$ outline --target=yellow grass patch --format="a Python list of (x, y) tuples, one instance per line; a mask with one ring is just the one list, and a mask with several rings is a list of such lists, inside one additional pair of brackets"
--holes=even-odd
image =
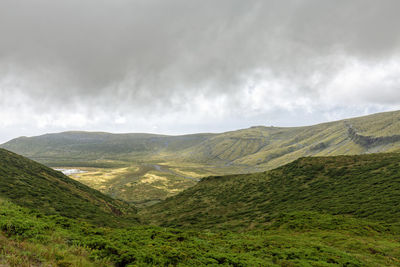
[(147, 183), (149, 184), (160, 181), (165, 182), (166, 182), (169, 180), (165, 177), (164, 177), (149, 173), (146, 173), (140, 181), (142, 183)]
[(105, 169), (89, 168), (81, 169), (87, 171), (87, 172), (78, 174), (74, 174), (70, 177), (80, 182), (92, 187), (96, 189), (105, 189), (105, 185), (104, 184), (120, 175), (128, 172), (128, 168), (124, 168), (110, 169)]

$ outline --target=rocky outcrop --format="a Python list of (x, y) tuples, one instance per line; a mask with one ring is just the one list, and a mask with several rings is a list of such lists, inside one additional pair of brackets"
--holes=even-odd
[(358, 134), (351, 124), (346, 124), (346, 126), (348, 130), (348, 134), (352, 141), (356, 142), (355, 143), (367, 148), (398, 142), (400, 141), (400, 135), (383, 136), (381, 137), (369, 136)]

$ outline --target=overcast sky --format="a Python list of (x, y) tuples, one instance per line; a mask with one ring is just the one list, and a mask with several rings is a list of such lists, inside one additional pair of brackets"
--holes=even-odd
[(0, 143), (21, 135), (29, 136), (51, 132), (78, 130), (121, 132), (148, 132), (174, 134), (201, 132), (217, 132), (249, 127), (253, 125), (298, 126), (385, 111), (400, 109), (400, 0), (245, 0), (0, 0)]

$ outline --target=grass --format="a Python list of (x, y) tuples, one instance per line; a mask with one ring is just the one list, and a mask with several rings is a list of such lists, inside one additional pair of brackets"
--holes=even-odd
[(400, 200), (400, 154), (372, 154), (370, 155), (326, 157), (302, 158), (274, 170), (260, 173), (211, 177), (202, 179), (197, 185), (175, 196), (141, 211), (142, 216), (149, 222), (163, 226), (176, 227), (184, 227), (234, 229), (247, 229), (268, 224), (282, 214), (299, 211), (311, 211), (336, 215), (340, 214), (372, 219), (388, 223), (399, 223), (400, 213), (400, 206), (394, 204)]
[(400, 258), (400, 245), (397, 239), (396, 232), (377, 223), (345, 216), (324, 215), (316, 213), (290, 213), (265, 229), (243, 232), (217, 231), (196, 231), (148, 226), (138, 226), (126, 228), (115, 228), (99, 227), (86, 223), (57, 216), (48, 216), (23, 208), (4, 200), (0, 200), (0, 260), (12, 266), (48, 265), (67, 266), (128, 266), (195, 266), (215, 265), (234, 266), (329, 266), (333, 265), (348, 266), (397, 266)]
[(139, 205), (144, 205), (156, 201), (160, 201), (168, 197), (176, 194), (196, 184), (196, 179), (191, 179), (183, 174), (179, 173), (165, 165), (158, 165), (148, 164), (132, 164), (128, 167), (120, 168), (79, 168), (87, 172), (71, 175), (72, 178), (102, 192), (115, 198)]
[[(90, 187), (100, 191), (117, 199), (121, 199), (130, 203), (140, 206), (146, 206), (163, 200), (193, 186), (203, 177), (215, 174), (226, 174), (241, 171), (234, 166), (227, 166), (216, 168), (212, 165), (191, 163), (187, 162), (183, 163), (171, 161), (153, 161), (150, 163), (132, 162), (120, 168), (73, 167), (87, 172), (70, 175), (70, 177)], [(58, 166), (56, 168), (70, 168), (72, 167)]]
[(79, 218), (99, 224), (110, 224), (123, 222), (119, 218), (127, 215), (126, 224), (134, 219), (135, 209), (124, 202), (116, 200), (99, 192), (72, 179), (55, 170), (8, 151), (0, 149), (0, 197), (5, 197), (22, 206), (39, 210), (47, 214), (57, 214), (74, 218)]
[[(301, 157), (347, 155), (400, 151), (400, 111), (395, 111), (304, 127), (266, 127), (262, 126), (217, 134), (201, 134), (177, 136), (146, 134), (113, 134), (97, 132), (68, 132), (31, 137), (21, 137), (5, 143), (2, 147), (33, 159), (52, 167), (93, 168), (97, 171), (73, 177), (84, 183), (116, 198), (138, 204), (142, 203), (147, 204), (156, 202), (178, 193), (189, 187), (193, 186), (195, 182), (182, 179), (185, 175), (199, 179), (209, 176), (260, 172), (273, 169), (293, 161)], [(141, 183), (147, 173), (151, 175), (157, 175), (167, 179), (166, 183)], [(165, 166), (168, 172), (157, 172), (148, 167), (155, 164)], [(133, 171), (132, 168), (141, 168)]]
[[(0, 150), (1, 189), (7, 186), (8, 190), (2, 190), (0, 201), (0, 263), (12, 266), (204, 266), (208, 265), (237, 266), (400, 266), (400, 209), (397, 204), (400, 198), (399, 154), (377, 154), (353, 156), (302, 158), (272, 171), (259, 173), (205, 178), (196, 185), (156, 205), (142, 209), (140, 215), (143, 223), (148, 221), (159, 226), (146, 223), (138, 224), (134, 215), (128, 224), (128, 218), (108, 212), (104, 205), (124, 205), (55, 171), (10, 152)], [(148, 170), (144, 175), (149, 183), (160, 182), (161, 178)], [(132, 168), (136, 173), (141, 168)], [(73, 209), (79, 209), (80, 215)], [(68, 190), (62, 189), (67, 185)]]

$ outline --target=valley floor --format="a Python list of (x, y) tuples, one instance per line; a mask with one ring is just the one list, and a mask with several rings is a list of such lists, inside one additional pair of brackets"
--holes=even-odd
[[(220, 175), (244, 172), (243, 167), (237, 166), (216, 166), (204, 164), (184, 162), (154, 162), (153, 161), (140, 163), (130, 162), (125, 162), (123, 167), (109, 167), (105, 168), (97, 167), (90, 167), (72, 166), (73, 164), (67, 167), (63, 166), (53, 167), (55, 169), (61, 169), (67, 175), (80, 182), (115, 198), (124, 200), (140, 207), (150, 205), (177, 194), (190, 187), (194, 186), (201, 178), (214, 175)], [(90, 166), (90, 162), (86, 165)]]

